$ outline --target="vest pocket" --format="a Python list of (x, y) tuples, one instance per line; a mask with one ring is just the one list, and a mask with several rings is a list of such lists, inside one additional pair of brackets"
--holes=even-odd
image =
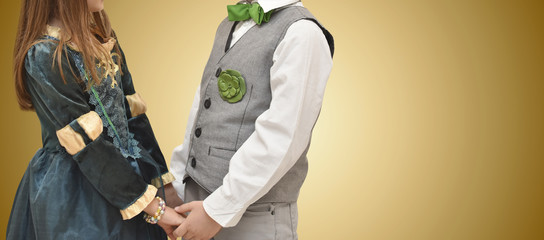
[(223, 228), (214, 238), (215, 240), (238, 239), (278, 240), (284, 240), (286, 239), (277, 238), (276, 232), (282, 229), (277, 229), (274, 213), (272, 214), (274, 205), (267, 203), (264, 204), (255, 204), (249, 207), (235, 227), (229, 228)]
[(230, 160), (234, 154), (235, 154), (236, 150), (232, 150), (223, 148), (214, 147), (210, 147), (209, 150), (209, 155), (227, 160)]

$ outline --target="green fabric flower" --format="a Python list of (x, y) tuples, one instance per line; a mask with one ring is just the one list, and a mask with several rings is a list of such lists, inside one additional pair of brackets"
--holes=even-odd
[(246, 92), (246, 86), (245, 81), (239, 72), (234, 70), (228, 70), (222, 71), (218, 79), (218, 86), (220, 95), (222, 99), (230, 103), (236, 103), (242, 99)]

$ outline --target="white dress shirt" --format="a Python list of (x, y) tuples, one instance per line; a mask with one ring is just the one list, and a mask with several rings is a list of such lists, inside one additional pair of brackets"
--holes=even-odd
[[(270, 81), (272, 96), (270, 107), (257, 118), (254, 132), (238, 150), (230, 160), (229, 171), (223, 180), (223, 185), (204, 200), (203, 206), (208, 215), (223, 227), (231, 227), (236, 225), (248, 206), (266, 194), (286, 173), (296, 162), (309, 145), (311, 133), (321, 109), (325, 88), (332, 66), (332, 60), (328, 43), (321, 29), (314, 22), (307, 20), (301, 20), (291, 25), (276, 49), (273, 56), (273, 65), (270, 72)], [(195, 95), (188, 122), (183, 144), (175, 148), (171, 161), (171, 171), (177, 179), (173, 184), (179, 196), (183, 199), (184, 187), (182, 180), (185, 176), (185, 169), (189, 155), (190, 138), (200, 103), (200, 86)], [(292, 4), (303, 6), (299, 0), (260, 0), (259, 3), (265, 12)], [(231, 48), (255, 23), (252, 19), (239, 23), (233, 33)], [(255, 158), (265, 158), (270, 160), (256, 163)]]

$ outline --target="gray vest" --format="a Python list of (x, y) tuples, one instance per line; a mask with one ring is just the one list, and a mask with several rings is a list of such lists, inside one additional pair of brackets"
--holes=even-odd
[[(255, 130), (256, 119), (269, 108), (271, 100), (270, 75), (270, 69), (273, 64), (273, 55), (277, 46), (284, 36), (287, 30), (294, 22), (304, 19), (312, 20), (320, 26), (329, 43), (332, 53), (334, 49), (333, 39), (329, 32), (319, 24), (308, 10), (302, 7), (289, 7), (276, 11), (271, 17), (270, 22), (252, 28), (229, 50), (230, 38), (235, 23), (225, 19), (220, 25), (217, 31), (213, 48), (202, 77), (200, 97), (201, 101), (191, 136), (190, 153), (186, 170), (187, 174), (191, 177), (202, 187), (211, 193), (222, 185), (224, 176), (228, 173), (230, 159)], [(257, 202), (293, 202), (297, 200), (300, 189), (307, 173), (308, 165), (306, 154), (307, 148), (297, 162), (273, 188)], [(222, 70), (232, 69), (240, 72), (245, 80), (247, 88), (247, 92), (239, 102), (231, 103), (223, 100), (219, 93), (217, 79)]]

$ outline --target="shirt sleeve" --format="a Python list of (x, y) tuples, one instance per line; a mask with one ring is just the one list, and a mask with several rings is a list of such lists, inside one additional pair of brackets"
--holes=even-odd
[(135, 89), (132, 77), (128, 67), (127, 60), (121, 46), (118, 44), (121, 54), (122, 63), (121, 68), (122, 73), (121, 78), (122, 86), (125, 97), (125, 106), (128, 122), (130, 132), (134, 134), (134, 138), (139, 142), (141, 147), (145, 150), (160, 169), (160, 176), (158, 176), (154, 173), (152, 173), (154, 177), (151, 181), (152, 185), (159, 188), (174, 181), (174, 177), (168, 170), (165, 159), (154, 133), (149, 119), (146, 113), (147, 111), (147, 105), (142, 97)]
[(272, 101), (269, 109), (257, 118), (255, 125), (255, 131), (233, 156), (230, 161), (228, 174), (224, 177), (222, 185), (208, 197), (204, 201), (204, 208), (209, 215), (223, 227), (231, 227), (236, 225), (249, 205), (255, 202), (271, 189), (299, 159), (309, 144), (312, 130), (321, 109), (325, 88), (332, 66), (331, 55), (328, 44), (322, 31), (314, 22), (307, 20), (301, 20), (291, 25), (288, 29), (284, 38), (279, 44), (273, 56), (274, 63), (271, 69), (271, 79)]
[(200, 99), (200, 85), (195, 94), (189, 116), (186, 129), (184, 138), (183, 143), (175, 148), (172, 155), (170, 167), (173, 174), (176, 180), (172, 183), (178, 195), (182, 199), (184, 199), (184, 192), (185, 186), (182, 180), (185, 178), (187, 161), (189, 156), (189, 149), (191, 145), (190, 137), (196, 118), (199, 109)]
[(97, 113), (93, 111), (88, 103), (88, 96), (84, 91), (85, 86), (76, 80), (71, 69), (75, 69), (72, 64), (72, 60), (63, 53), (62, 66), (65, 82), (61, 77), (58, 66), (53, 64), (53, 57), (56, 46), (53, 42), (42, 42), (31, 47), (25, 60), (25, 68), (27, 73), (26, 82), (28, 88), (32, 88), (35, 95), (32, 96), (35, 107), (40, 109), (39, 114), (41, 120), (54, 127), (59, 143), (73, 159), (77, 164), (81, 172), (101, 195), (110, 203), (119, 209), (123, 219), (129, 219), (139, 214), (153, 199), (157, 190), (154, 186), (147, 184), (132, 168), (128, 162), (114, 145), (106, 139), (103, 133), (103, 122)]

